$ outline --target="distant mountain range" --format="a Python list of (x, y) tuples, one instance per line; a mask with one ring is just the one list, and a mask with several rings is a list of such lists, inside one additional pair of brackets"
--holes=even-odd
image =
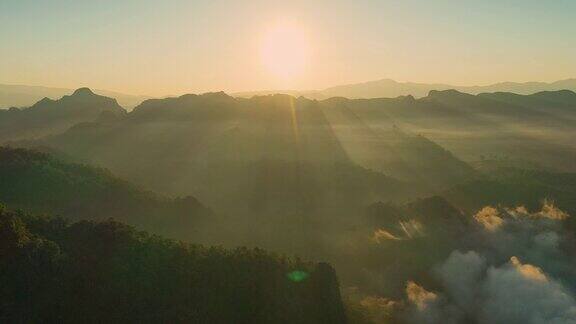
[(50, 134), (62, 132), (74, 125), (83, 122), (92, 121), (98, 118), (110, 119), (127, 113), (118, 103), (116, 99), (110, 98), (105, 96), (97, 95), (87, 88), (80, 88), (70, 95), (66, 95), (59, 99), (53, 100), (45, 97), (33, 105), (28, 108), (12, 108), (5, 110), (0, 110), (0, 137), (3, 140), (9, 140), (28, 139), (45, 136)]
[(0, 112), (0, 141), (13, 146), (47, 149), (79, 161), (108, 168), (123, 178), (153, 190), (175, 196), (192, 195), (219, 213), (230, 215), (260, 214), (265, 218), (272, 209), (274, 215), (319, 214), (327, 201), (336, 201), (355, 208), (373, 200), (404, 200), (430, 193), (435, 193), (476, 178), (478, 174), (468, 163), (481, 160), (503, 160), (503, 164), (514, 166), (518, 163), (564, 172), (574, 172), (576, 151), (572, 136), (576, 131), (576, 93), (568, 90), (522, 95), (501, 92), (472, 95), (454, 90), (432, 91), (425, 97), (402, 96), (393, 98), (352, 99), (334, 97), (325, 101), (285, 95), (256, 96), (249, 99), (230, 96), (222, 92), (147, 100), (128, 113), (114, 99), (96, 95), (85, 87), (59, 100), (44, 99), (28, 109), (12, 109)]
[[(113, 218), (154, 234), (197, 243), (265, 248), (276, 253), (329, 262), (337, 269), (342, 287), (356, 287), (342, 290), (354, 303), (371, 307), (364, 300), (354, 301), (356, 293), (370, 292), (405, 303), (407, 282), (440, 289), (430, 271), (459, 251), (487, 251), (485, 260), (506, 260), (511, 254), (544, 269), (558, 260), (567, 260), (553, 278), (573, 278), (573, 255), (569, 244), (576, 229), (576, 209), (576, 92), (569, 90), (543, 91), (527, 95), (504, 92), (470, 94), (455, 90), (430, 90), (425, 97), (366, 98), (352, 99), (340, 97), (318, 100), (281, 94), (241, 98), (219, 92), (146, 100), (128, 112), (113, 99), (82, 88), (57, 100), (44, 98), (30, 107), (0, 110), (0, 146), (0, 172), (0, 205), (32, 213), (60, 215), (77, 224), (7, 212), (0, 206), (0, 262), (0, 283), (13, 295), (0, 294), (0, 306), (17, 293), (26, 304), (21, 314), (38, 314), (29, 310), (52, 310), (52, 304), (42, 304), (49, 291), (65, 313), (84, 319), (84, 309), (115, 310), (120, 306), (135, 310), (135, 315), (174, 316), (194, 322), (230, 322), (238, 319), (245, 323), (304, 323), (342, 323), (343, 316), (337, 279), (331, 266), (293, 264), (246, 250), (203, 249), (148, 236), (111, 221), (99, 224), (88, 222)], [(532, 262), (553, 246), (553, 262)], [(75, 302), (85, 300), (92, 306), (73, 313)], [(359, 315), (349, 315), (349, 323), (360, 323), (365, 310), (358, 308)], [(495, 232), (486, 227), (490, 219), (502, 220)], [(535, 239), (551, 236), (553, 244), (535, 244)], [(317, 321), (304, 319), (309, 314), (322, 314)], [(359, 307), (345, 299), (349, 310)], [(168, 285), (166, 296), (157, 292)], [(42, 286), (50, 277), (54, 285)], [(83, 296), (76, 287), (87, 287)], [(36, 290), (22, 290), (19, 284)]]
[(289, 90), (276, 90), (264, 91), (242, 92), (233, 94), (234, 96), (245, 97), (250, 97), (254, 95), (265, 95), (277, 93), (288, 94), (294, 96), (303, 96), (312, 99), (326, 99), (332, 97), (363, 98), (390, 98), (411, 95), (415, 97), (426, 97), (431, 90), (445, 90), (454, 89), (464, 93), (477, 94), (488, 92), (508, 92), (527, 95), (543, 91), (569, 90), (576, 91), (576, 79), (567, 79), (549, 83), (543, 82), (527, 82), (523, 83), (511, 82), (505, 82), (482, 86), (459, 86), (444, 84), (433, 84), (406, 82), (399, 82), (389, 79), (383, 79), (374, 81), (336, 86), (320, 90), (301, 91)]
[[(0, 109), (14, 107), (26, 107), (30, 106), (44, 98), (57, 99), (73, 93), (75, 89), (22, 85), (14, 85), (0, 84)], [(101, 90), (93, 90), (97, 94), (117, 99), (119, 104), (125, 108), (130, 109), (134, 107), (150, 97), (146, 96), (142, 96), (130, 95), (111, 91)]]
[[(576, 78), (547, 83), (543, 82), (527, 82), (523, 83), (513, 82), (504, 82), (483, 86), (460, 86), (445, 84), (434, 84), (407, 82), (400, 82), (389, 79), (384, 79), (359, 83), (334, 86), (321, 90), (269, 90), (238, 92), (230, 94), (235, 97), (244, 97), (248, 98), (257, 95), (285, 94), (297, 97), (301, 96), (311, 99), (323, 100), (333, 97), (346, 97), (351, 99), (366, 98), (391, 98), (410, 95), (418, 98), (427, 96), (431, 90), (447, 90), (452, 89), (471, 94), (478, 94), (488, 92), (508, 92), (525, 95), (545, 91), (569, 90), (576, 91)], [(0, 84), (0, 109), (6, 109), (12, 107), (27, 107), (46, 97), (50, 99), (57, 99), (63, 96), (73, 94), (73, 89), (37, 86)], [(110, 91), (95, 89), (95, 93), (104, 96), (115, 98), (121, 106), (129, 111), (144, 101), (154, 97), (143, 95), (132, 95)]]

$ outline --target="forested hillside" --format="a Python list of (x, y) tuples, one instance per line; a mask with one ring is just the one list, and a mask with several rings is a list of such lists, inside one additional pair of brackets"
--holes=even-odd
[[(63, 133), (34, 142), (18, 143), (22, 145), (49, 147), (77, 159), (108, 168), (129, 180), (161, 192), (179, 195), (191, 194), (215, 209), (228, 206), (240, 206), (252, 196), (287, 191), (293, 193), (300, 192), (300, 198), (285, 196), (281, 204), (310, 205), (301, 199), (310, 200), (312, 205), (325, 207), (335, 200), (331, 196), (350, 196), (349, 203), (358, 206), (352, 195), (367, 197), (362, 204), (374, 197), (411, 198), (423, 192), (433, 192), (476, 176), (472, 168), (444, 149), (423, 136), (396, 128), (375, 128), (336, 104), (280, 95), (242, 99), (234, 98), (222, 93), (210, 93), (201, 95), (187, 95), (176, 98), (146, 100), (124, 118), (113, 121), (80, 124)], [(381, 182), (377, 186), (384, 189), (385, 195), (359, 181), (370, 173), (365, 168), (384, 174), (372, 178), (371, 182)], [(354, 180), (355, 191), (335, 186), (334, 180), (342, 176)], [(287, 178), (274, 170), (290, 174), (288, 181), (294, 181), (292, 187), (283, 186)], [(419, 185), (393, 185), (398, 180)], [(235, 183), (234, 190), (229, 186), (231, 182)]]
[(158, 0), (46, 1), (0, 0), (0, 323), (335, 324), (576, 324), (576, 0), (388, 1), (323, 0), (309, 1)]
[[(148, 100), (127, 114), (105, 113), (90, 121), (80, 122), (61, 132), (35, 139), (12, 141), (10, 145), (37, 148), (51, 153), (5, 148), (0, 150), (0, 200), (9, 206), (37, 212), (58, 214), (72, 220), (105, 220), (110, 217), (155, 234), (209, 244), (257, 247), (333, 264), (344, 287), (343, 294), (348, 316), (353, 323), (421, 322), (424, 317), (454, 318), (455, 323), (477, 318), (480, 311), (497, 323), (502, 310), (494, 309), (477, 290), (500, 296), (500, 291), (491, 287), (494, 271), (516, 273), (527, 267), (537, 268), (552, 286), (550, 294), (566, 293), (568, 307), (573, 304), (569, 292), (574, 291), (572, 242), (576, 223), (571, 215), (576, 214), (574, 168), (575, 147), (571, 141), (576, 129), (570, 121), (576, 117), (574, 95), (569, 90), (524, 96), (504, 93), (473, 95), (448, 90), (431, 92), (420, 100), (412, 97), (365, 99), (332, 98), (320, 101), (276, 95), (243, 99), (217, 93)], [(477, 283), (484, 288), (469, 288), (474, 297), (459, 298), (452, 270), (461, 268), (473, 269)], [(546, 311), (536, 307), (537, 316), (546, 318)], [(219, 272), (237, 265), (224, 263)], [(260, 301), (258, 294), (247, 299)], [(277, 314), (273, 308), (266, 316)], [(294, 276), (307, 277), (297, 271)]]
[(211, 248), (174, 241), (137, 231), (131, 227), (115, 221), (70, 223), (60, 218), (35, 217), (19, 212), (11, 212), (0, 206), (0, 321), (8, 323), (54, 322), (61, 323), (93, 323), (114, 322), (155, 323), (159, 322), (190, 323), (347, 323), (340, 297), (338, 282), (331, 266), (324, 263), (313, 263), (272, 255), (262, 250), (241, 248), (230, 250), (215, 247)]
[(137, 228), (151, 230), (156, 233), (182, 239), (202, 240), (199, 230), (204, 225), (215, 221), (216, 216), (193, 197), (170, 198), (139, 189), (135, 186), (114, 176), (106, 170), (78, 164), (64, 162), (44, 153), (22, 149), (0, 147), (0, 202), (12, 208), (19, 208), (30, 212), (56, 214), (74, 221), (81, 220), (105, 220), (112, 218), (131, 224)]

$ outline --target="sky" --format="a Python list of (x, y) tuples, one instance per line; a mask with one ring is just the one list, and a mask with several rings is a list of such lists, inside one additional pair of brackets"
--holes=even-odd
[(388, 78), (403, 81), (465, 85), (481, 85), (503, 81), (551, 81), (576, 77), (576, 0), (402, 0), (313, 0), (268, 1), (258, 0), (97, 0), (0, 0), (0, 83), (75, 88), (85, 86), (134, 94), (165, 95), (223, 90), (229, 92), (274, 89), (320, 89), (336, 85)]

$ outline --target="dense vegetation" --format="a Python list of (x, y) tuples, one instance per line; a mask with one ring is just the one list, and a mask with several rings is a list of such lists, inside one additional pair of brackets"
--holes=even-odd
[[(475, 280), (491, 283), (493, 272), (522, 271), (523, 262), (554, 278), (561, 278), (560, 293), (575, 291), (573, 246), (576, 206), (574, 126), (576, 94), (568, 90), (523, 96), (504, 93), (473, 95), (448, 90), (431, 92), (424, 99), (411, 97), (364, 99), (333, 98), (320, 101), (277, 95), (241, 99), (218, 93), (149, 100), (127, 114), (106, 113), (39, 140), (16, 141), (12, 145), (38, 148), (53, 154), (10, 148), (0, 148), (0, 202), (31, 212), (57, 214), (79, 223), (17, 215), (25, 236), (53, 242), (62, 256), (44, 266), (66, 276), (60, 283), (81, 280), (69, 260), (86, 260), (74, 248), (84, 237), (94, 244), (107, 244), (123, 236), (121, 247), (103, 265), (91, 263), (97, 278), (118, 292), (120, 300), (103, 298), (108, 288), (86, 289), (85, 294), (104, 303), (98, 306), (122, 321), (185, 320), (199, 321), (219, 307), (227, 311), (209, 321), (322, 322), (328, 315), (343, 319), (340, 302), (317, 305), (317, 284), (335, 300), (339, 300), (334, 274), (317, 277), (316, 273), (333, 273), (324, 265), (315, 266), (277, 258), (256, 250), (203, 249), (147, 236), (107, 219), (113, 218), (149, 232), (196, 243), (256, 247), (334, 264), (343, 285), (349, 319), (355, 323), (424, 322), (411, 316), (433, 307), (437, 318), (457, 317), (456, 323), (476, 320), (479, 311), (468, 302), (480, 299), (489, 288), (485, 286), (462, 307), (456, 286), (468, 285), (473, 292)], [(176, 279), (215, 293), (205, 301), (197, 301), (181, 289), (179, 281), (158, 282), (160, 277), (172, 275), (177, 270)], [(467, 269), (478, 268), (474, 281), (452, 283), (459, 275), (442, 276), (439, 269), (456, 265)], [(96, 96), (83, 89), (70, 97), (83, 97), (81, 110), (99, 107)], [(195, 314), (179, 308), (178, 298), (199, 305)], [(126, 313), (145, 313), (148, 307), (159, 317), (133, 318)], [(203, 283), (190, 281), (209, 269), (213, 274)], [(107, 309), (126, 300), (138, 300), (122, 310)], [(66, 114), (66, 105), (54, 101), (50, 109)], [(60, 287), (64, 304), (74, 287)], [(184, 261), (173, 255), (190, 254), (195, 261)], [(81, 306), (76, 317), (95, 311)], [(34, 298), (44, 301), (43, 292), (34, 291)], [(138, 282), (124, 280), (133, 271)], [(242, 302), (232, 303), (230, 295), (242, 297)], [(306, 279), (298, 284), (286, 280), (286, 274), (295, 281)], [(567, 305), (576, 304), (568, 293)], [(49, 310), (70, 305), (57, 303)], [(248, 273), (260, 276), (251, 282)], [(54, 283), (43, 277), (38, 282)], [(34, 238), (17, 242), (37, 242)], [(149, 188), (162, 195), (140, 189)], [(98, 245), (94, 249), (109, 249)]]
[(19, 212), (11, 212), (1, 207), (0, 212), (0, 322), (62, 322), (67, 323), (90, 322), (132, 322), (143, 323), (160, 322), (183, 323), (342, 323), (346, 321), (340, 299), (338, 284), (333, 270), (327, 263), (313, 264), (289, 258), (273, 256), (261, 250), (240, 248), (233, 250), (210, 248), (168, 240), (146, 234), (116, 221), (97, 222), (83, 221), (71, 224), (60, 218), (33, 217)]
[(0, 147), (0, 202), (12, 208), (17, 208), (36, 213), (47, 213), (60, 215), (71, 220), (104, 220), (111, 218), (129, 223), (141, 229), (152, 230), (156, 233), (178, 238), (189, 238), (201, 239), (197, 231), (202, 224), (214, 220), (213, 213), (192, 197), (186, 197), (171, 199), (138, 188), (114, 176), (106, 170), (73, 163), (67, 163), (55, 158), (48, 154), (29, 150)]
[(540, 170), (507, 167), (488, 170), (486, 176), (481, 179), (464, 183), (456, 186), (443, 194), (453, 203), (470, 213), (488, 204), (497, 204), (505, 206), (515, 206), (522, 205), (532, 210), (537, 210), (544, 199), (553, 200), (557, 206), (571, 214), (576, 214), (576, 173), (563, 173)]

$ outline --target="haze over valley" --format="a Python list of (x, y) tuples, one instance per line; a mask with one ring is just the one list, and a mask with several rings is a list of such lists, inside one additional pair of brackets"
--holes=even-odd
[[(502, 213), (512, 213), (507, 208), (517, 208), (524, 213), (553, 218), (564, 231), (573, 227), (569, 215), (575, 212), (575, 145), (571, 140), (575, 134), (576, 93), (568, 90), (541, 92), (529, 95), (497, 92), (472, 95), (453, 90), (433, 91), (419, 100), (413, 97), (362, 99), (332, 98), (320, 101), (280, 94), (237, 99), (222, 92), (147, 100), (128, 113), (112, 98), (99, 95), (84, 87), (57, 100), (43, 99), (29, 108), (5, 110), (0, 116), (3, 127), (0, 140), (7, 146), (1, 154), (2, 201), (8, 206), (34, 213), (52, 213), (74, 220), (104, 221), (111, 217), (141, 229), (176, 239), (211, 245), (262, 247), (275, 252), (294, 254), (313, 260), (328, 261), (336, 267), (344, 289), (356, 289), (345, 294), (352, 307), (362, 307), (357, 316), (378, 317), (367, 303), (375, 298), (390, 298), (390, 303), (404, 299), (405, 282), (437, 280), (424, 274), (445, 260), (465, 257), (485, 259), (461, 250), (463, 242), (470, 250), (483, 243), (482, 225), (489, 233), (506, 222)], [(408, 310), (398, 304), (399, 310), (390, 309), (389, 319), (403, 318)], [(395, 259), (406, 254), (424, 262), (414, 266)], [(560, 220), (546, 213), (560, 213)], [(530, 251), (519, 249), (514, 257)], [(110, 172), (88, 166), (104, 167)]]
[(402, 1), (180, 1), (65, 1), (37, 2), (9, 0), (0, 4), (0, 131), (0, 323), (148, 323), (345, 324), (576, 323), (576, 78), (573, 1)]

